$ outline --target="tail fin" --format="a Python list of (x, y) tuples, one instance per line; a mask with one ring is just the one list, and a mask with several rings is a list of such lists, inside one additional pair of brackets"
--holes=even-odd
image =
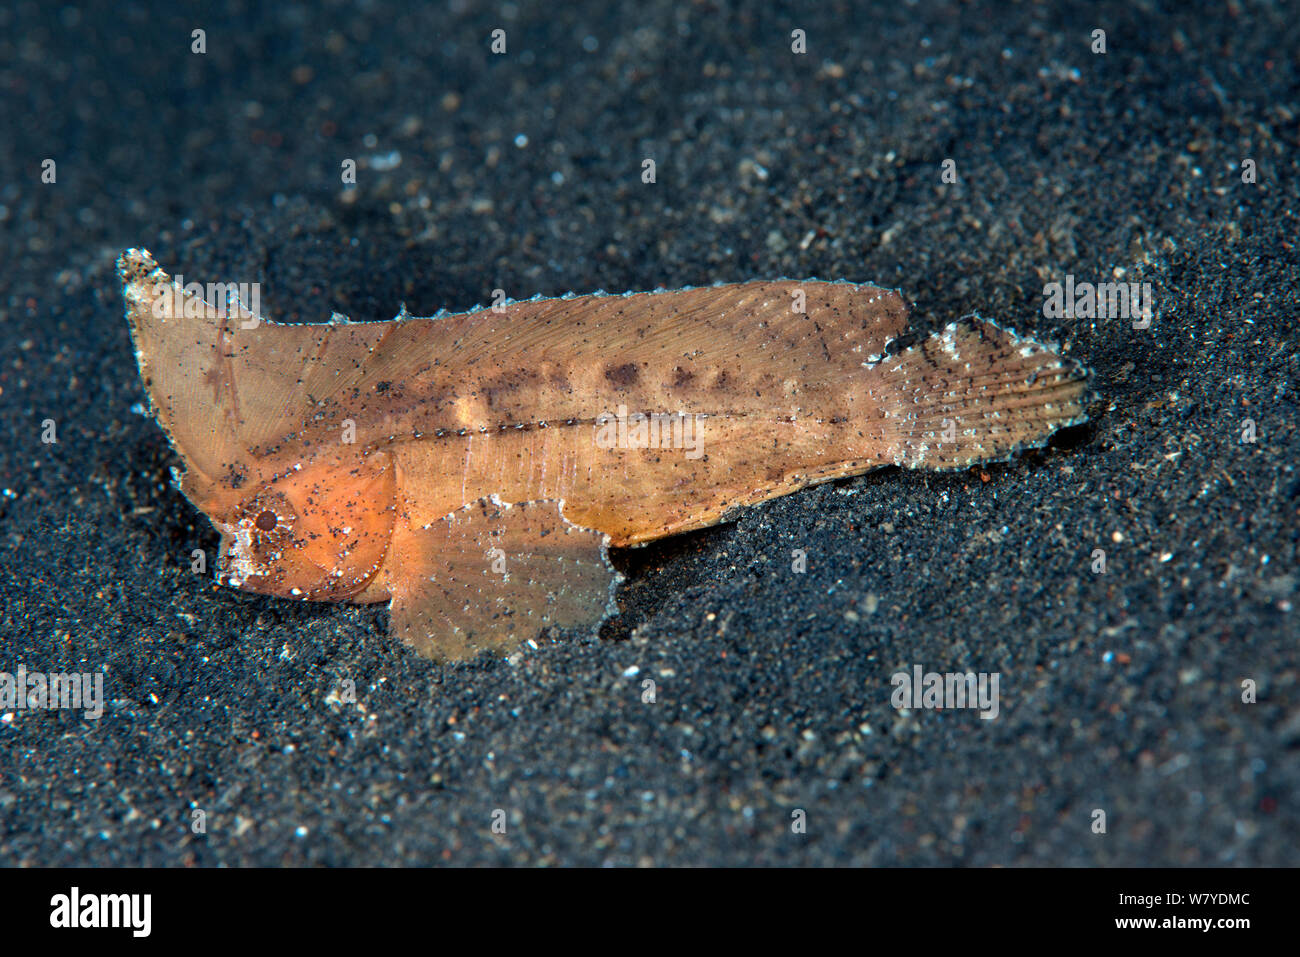
[(1024, 448), (1041, 447), (1055, 430), (1085, 421), (1089, 372), (1046, 347), (989, 322), (976, 318), (963, 320), (886, 360), (878, 366), (886, 410), (885, 437), (896, 465), (940, 469), (962, 468), (984, 462), (1003, 460)]

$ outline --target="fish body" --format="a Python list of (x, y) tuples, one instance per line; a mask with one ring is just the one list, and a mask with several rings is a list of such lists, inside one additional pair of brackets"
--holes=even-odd
[(391, 628), (429, 658), (462, 659), (485, 649), (504, 650), (547, 625), (593, 629), (611, 611), (617, 579), (605, 552), (717, 523), (739, 509), (813, 484), (889, 465), (953, 469), (1004, 458), (1086, 418), (1087, 372), (1039, 344), (979, 319), (957, 323), (909, 348), (889, 352), (906, 327), (907, 309), (899, 293), (864, 283), (775, 280), (662, 292), (539, 298), (458, 314), (363, 323), (277, 324), (242, 309), (204, 302), (175, 285), (144, 250), (128, 250), (119, 261), (127, 313), (151, 410), (186, 463), (181, 489), (222, 533), (222, 581), (248, 590), (307, 600), (390, 602)]

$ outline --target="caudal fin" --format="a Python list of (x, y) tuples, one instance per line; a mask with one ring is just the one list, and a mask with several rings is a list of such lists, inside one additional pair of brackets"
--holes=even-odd
[(887, 415), (884, 431), (896, 465), (940, 469), (965, 468), (979, 463), (1005, 459), (1022, 449), (1042, 446), (1056, 430), (1085, 421), (1089, 372), (1050, 349), (985, 320), (967, 319), (950, 325), (916, 345), (884, 360), (878, 368)]

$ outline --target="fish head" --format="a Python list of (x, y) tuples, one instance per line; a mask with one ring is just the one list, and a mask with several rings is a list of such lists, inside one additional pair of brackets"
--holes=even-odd
[(218, 581), (245, 590), (291, 598), (341, 601), (360, 593), (382, 565), (393, 531), (396, 497), (394, 471), (389, 455), (362, 442), (342, 440), (344, 421), (355, 412), (340, 399), (356, 392), (355, 383), (340, 384), (340, 368), (359, 369), (385, 331), (364, 326), (279, 325), (214, 295), (211, 302), (162, 270), (146, 250), (130, 249), (117, 262), (137, 361), (151, 412), (184, 462), (179, 489), (222, 531)]
[(362, 591), (382, 566), (391, 541), (396, 509), (395, 481), (392, 468), (385, 455), (379, 453), (351, 463), (333, 462), (295, 470), (262, 484), (227, 508), (204, 509), (222, 534), (218, 575), (220, 583), (252, 592), (313, 601), (344, 601)]

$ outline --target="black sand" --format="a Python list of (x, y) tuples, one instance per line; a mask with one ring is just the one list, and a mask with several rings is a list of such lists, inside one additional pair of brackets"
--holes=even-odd
[[(315, 863), (1259, 865), (1297, 863), (1300, 709), (1297, 699), (1297, 252), (1300, 31), (1292, 4), (1002, 4), (777, 7), (747, 4), (511, 5), (454, 4), (446, 11), (375, 0), (326, 15), (310, 4), (243, 5), (241, 14), (176, 3), (0, 9), (0, 488), (0, 670), (103, 671), (107, 705), (98, 722), (66, 712), (0, 714), (0, 861), (14, 865)], [(622, 614), (596, 640), (547, 644), (511, 659), (435, 668), (387, 638), (383, 609), (305, 605), (223, 590), (190, 572), (191, 549), (214, 550), (218, 536), (168, 482), (176, 457), (146, 417), (112, 263), (130, 245), (191, 280), (261, 281), (264, 313), (279, 320), (372, 319), (485, 304), (497, 286), (516, 297), (791, 276), (871, 280), (904, 290), (921, 331), (974, 311), (1062, 346), (1097, 373), (1092, 422), (1013, 462), (950, 475), (886, 470), (779, 499), (725, 526), (620, 554)], [(913, 667), (1001, 673), (1000, 716), (892, 709), (890, 675)], [(1045, 318), (1045, 282), (1106, 282), (1120, 274), (1153, 286), (1157, 315), (1145, 331), (1122, 319)], [(355, 192), (339, 182), (345, 158), (359, 165)], [(791, 53), (791, 30), (806, 30), (808, 53)], [(488, 51), (496, 27), (507, 30), (507, 53)], [(352, 679), (359, 706), (330, 696)], [(43, 420), (55, 419), (58, 444), (41, 443)], [(191, 53), (193, 29), (206, 29), (206, 54)], [(206, 835), (191, 832), (192, 809), (206, 811)], [(1095, 28), (1106, 30), (1107, 53), (1090, 52)], [(943, 160), (954, 159), (958, 183), (941, 183)], [(1242, 703), (1242, 680), (1256, 682), (1258, 703)], [(806, 551), (807, 573), (792, 572), (792, 549)]]

